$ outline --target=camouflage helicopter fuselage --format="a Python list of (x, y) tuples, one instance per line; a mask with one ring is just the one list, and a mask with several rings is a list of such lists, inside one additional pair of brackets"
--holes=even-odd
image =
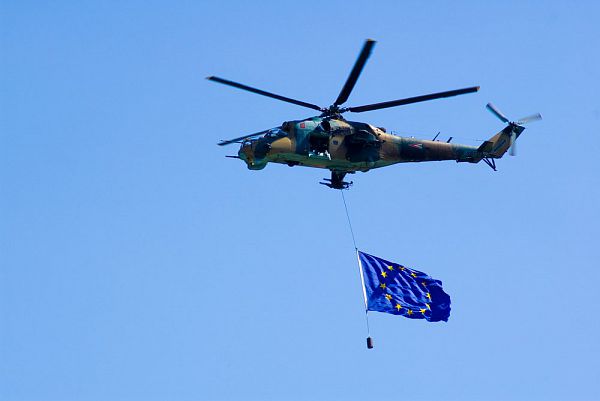
[(448, 160), (476, 163), (482, 160), (495, 170), (495, 159), (500, 158), (514, 142), (524, 129), (521, 124), (542, 118), (539, 114), (526, 117), (516, 122), (512, 122), (490, 103), (486, 107), (508, 126), (478, 147), (427, 140), (391, 135), (382, 128), (378, 128), (366, 123), (347, 121), (341, 115), (346, 112), (359, 113), (478, 92), (479, 87), (475, 86), (359, 106), (348, 107), (342, 106), (348, 99), (375, 44), (373, 40), (367, 39), (343, 87), (335, 101), (330, 106), (325, 107), (269, 92), (233, 81), (213, 76), (206, 78), (212, 81), (321, 112), (320, 116), (306, 119), (286, 122), (279, 127), (229, 140), (220, 141), (220, 146), (241, 142), (241, 147), (237, 156), (245, 162), (250, 170), (262, 170), (269, 162), (327, 169), (331, 171), (331, 178), (321, 183), (335, 189), (346, 189), (351, 183), (343, 181), (344, 175), (358, 171), (364, 172), (398, 163)]
[(342, 118), (313, 117), (309, 119), (285, 122), (280, 128), (273, 129), (260, 138), (243, 141), (237, 156), (245, 161), (249, 169), (256, 170), (263, 169), (269, 162), (327, 169), (342, 176), (347, 173), (362, 172), (399, 163), (449, 160), (476, 163), (485, 158), (500, 158), (509, 147), (510, 132), (503, 130), (479, 147), (398, 136), (387, 133), (385, 129), (376, 127), (366, 123), (348, 121)]

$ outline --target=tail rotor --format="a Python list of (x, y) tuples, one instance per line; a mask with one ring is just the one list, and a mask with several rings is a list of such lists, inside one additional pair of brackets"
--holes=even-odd
[(527, 123), (543, 119), (540, 113), (538, 113), (524, 117), (516, 121), (511, 121), (498, 109), (491, 103), (486, 104), (487, 109), (499, 119), (508, 125), (506, 128), (506, 133), (510, 135), (510, 155), (515, 157), (516, 153), (516, 140), (519, 134), (525, 129), (523, 125)]

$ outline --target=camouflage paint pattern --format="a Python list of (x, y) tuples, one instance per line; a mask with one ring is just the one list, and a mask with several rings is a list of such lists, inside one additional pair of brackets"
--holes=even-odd
[[(285, 122), (280, 129), (276, 129), (257, 139), (245, 140), (237, 155), (246, 162), (249, 169), (260, 170), (270, 162), (326, 169), (343, 173), (364, 172), (398, 163), (452, 160), (463, 162), (477, 163), (484, 158), (494, 159), (501, 158), (510, 146), (510, 126), (503, 129), (479, 147), (398, 136), (386, 133), (384, 129), (360, 122), (352, 122), (338, 117), (315, 117), (303, 120)], [(523, 127), (517, 127), (516, 132), (517, 137), (522, 133)]]

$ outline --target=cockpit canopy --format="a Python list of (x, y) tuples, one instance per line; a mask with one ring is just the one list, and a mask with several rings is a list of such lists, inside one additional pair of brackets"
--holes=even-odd
[(281, 129), (277, 128), (274, 128), (270, 130), (264, 135), (264, 138), (270, 138), (274, 139), (284, 137), (287, 135), (286, 132)]
[(288, 121), (284, 121), (281, 126), (281, 130), (287, 133), (291, 133), (293, 125), (293, 122)]

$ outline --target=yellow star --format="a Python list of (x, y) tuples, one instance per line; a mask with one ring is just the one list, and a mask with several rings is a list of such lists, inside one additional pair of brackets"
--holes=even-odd
[(386, 289), (386, 285), (387, 284), (383, 283), (381, 284), (380, 285), (380, 286), (382, 289)]
[(382, 277), (386, 278), (387, 277), (387, 273), (384, 271), (382, 271), (381, 274)]
[(425, 287), (426, 287), (426, 282), (422, 282), (421, 284)]
[(398, 311), (401, 311), (399, 310), (403, 308), (402, 307), (398, 302), (395, 307)]
[(407, 314), (408, 312), (408, 315), (412, 315), (413, 311), (412, 310), (408, 310)]
[(420, 309), (420, 311), (423, 315), (425, 313), (426, 309)]
[(412, 275), (411, 276), (414, 278), (418, 277), (417, 276), (414, 272), (410, 274)]
[(389, 265), (391, 266), (387, 266), (387, 267), (390, 271), (394, 270), (393, 266)]
[(430, 300), (431, 300), (431, 296), (430, 293), (426, 293), (426, 297)]
[(386, 294), (385, 297), (389, 300), (391, 300), (392, 296), (390, 294)]
[(406, 268), (402, 266), (400, 267), (401, 271), (404, 271), (405, 269)]

